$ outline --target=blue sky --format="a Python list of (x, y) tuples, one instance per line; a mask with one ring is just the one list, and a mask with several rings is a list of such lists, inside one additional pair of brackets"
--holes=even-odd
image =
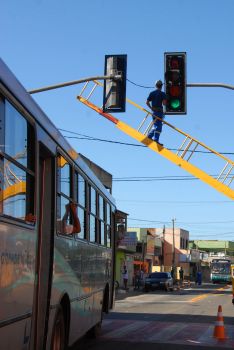
[[(104, 58), (106, 54), (128, 54), (128, 79), (143, 86), (154, 86), (155, 79), (163, 79), (163, 68), (164, 52), (177, 51), (187, 52), (187, 83), (206, 82), (219, 82), (234, 85), (234, 74), (233, 65), (234, 47), (233, 43), (234, 31), (233, 22), (234, 4), (232, 0), (217, 1), (203, 0), (169, 0), (165, 1), (149, 0), (142, 1), (134, 0), (102, 0), (82, 1), (78, 0), (60, 1), (51, 0), (9, 1), (3, 0), (1, 5), (0, 20), (0, 51), (1, 57), (27, 89), (31, 89), (90, 76), (100, 75), (104, 74)], [(186, 176), (190, 175), (150, 150), (142, 147), (122, 145), (84, 139), (68, 139), (75, 149), (101, 166), (113, 175), (113, 193), (119, 209), (129, 213), (129, 226), (146, 227), (170, 227), (172, 218), (176, 217), (176, 226), (189, 230), (191, 239), (234, 239), (233, 202), (207, 185), (198, 180), (175, 180), (176, 176)], [(168, 116), (166, 120), (219, 152), (233, 152), (234, 108), (234, 91), (220, 88), (188, 88), (187, 105), (187, 116)], [(137, 144), (134, 140), (123, 134), (109, 122), (77, 101), (76, 97), (82, 86), (74, 86), (34, 95), (34, 98), (58, 128), (101, 139)], [(145, 101), (151, 89), (141, 88), (127, 82), (127, 97), (146, 108)], [(138, 117), (137, 112), (127, 106), (126, 113), (116, 116), (133, 126)], [(175, 148), (175, 142), (164, 129), (161, 140), (167, 148)], [(201, 162), (208, 163), (212, 170), (212, 160), (209, 155), (201, 156)], [(132, 180), (133, 176), (138, 181), (118, 181), (124, 178)], [(165, 180), (169, 176), (173, 176), (174, 180)], [(68, 136), (75, 136), (67, 132), (62, 132)], [(149, 177), (151, 181), (145, 181), (144, 177)]]

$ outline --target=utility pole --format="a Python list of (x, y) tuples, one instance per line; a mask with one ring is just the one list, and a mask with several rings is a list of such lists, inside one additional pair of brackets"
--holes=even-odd
[(143, 238), (142, 241), (142, 260), (143, 266), (144, 268), (145, 254), (145, 243)]
[(175, 267), (175, 220), (177, 219), (173, 218), (172, 221), (172, 228), (173, 240), (173, 244), (172, 259), (172, 265), (174, 269)]

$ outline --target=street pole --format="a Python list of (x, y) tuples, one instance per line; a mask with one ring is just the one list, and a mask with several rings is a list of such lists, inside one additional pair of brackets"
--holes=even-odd
[(175, 266), (175, 218), (173, 218), (172, 221), (172, 227), (173, 233), (172, 231), (173, 235), (173, 249), (172, 264), (174, 270)]
[(143, 238), (142, 243), (142, 270), (145, 271), (144, 260), (145, 262), (145, 243)]
[(185, 87), (220, 87), (229, 89), (234, 90), (234, 86), (232, 85), (220, 83), (190, 83), (185, 85), (187, 86)]
[[(61, 88), (90, 81), (97, 80), (106, 80), (111, 79), (115, 80), (119, 80), (123, 79), (121, 74), (118, 75), (100, 76), (89, 77), (73, 81), (57, 84), (49, 86), (31, 90), (27, 91), (31, 94), (33, 94), (50, 90), (55, 89)], [(190, 83), (185, 85), (187, 86), (185, 87), (220, 87), (229, 89), (234, 90), (234, 86), (232, 85), (220, 83)]]
[(115, 80), (120, 80), (122, 79), (122, 75), (121, 74), (117, 75), (99, 76), (89, 77), (73, 81), (67, 82), (62, 83), (45, 87), (40, 88), (32, 90), (29, 90), (28, 93), (33, 94), (50, 90), (61, 88), (69, 86), (95, 80), (106, 80), (110, 79)]

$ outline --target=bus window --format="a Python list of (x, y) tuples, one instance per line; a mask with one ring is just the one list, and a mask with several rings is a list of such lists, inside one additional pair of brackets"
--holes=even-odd
[(100, 221), (100, 229), (99, 227), (100, 233), (100, 243), (101, 245), (105, 245), (105, 226), (104, 222)]
[(111, 208), (109, 203), (107, 203), (106, 208), (106, 239), (107, 247), (111, 247)]
[(71, 167), (67, 161), (60, 155), (58, 158), (58, 168), (57, 172), (58, 176), (57, 186), (58, 184), (57, 205), (57, 233), (64, 234), (68, 235), (81, 232), (80, 222), (78, 216), (77, 208), (77, 204), (73, 203), (71, 196), (72, 191), (71, 190), (71, 180), (72, 172)]
[(80, 238), (84, 239), (86, 238), (85, 231), (85, 223), (86, 219), (85, 221), (86, 214), (85, 210), (79, 206), (78, 207), (78, 216), (80, 223), (80, 232), (78, 236)]
[(1, 213), (14, 218), (23, 220), (30, 224), (34, 225), (36, 220), (34, 212), (34, 161), (35, 157), (34, 150), (34, 144), (35, 140), (33, 128), (19, 112), (6, 100), (1, 100), (1, 117), (4, 127), (2, 130), (0, 144), (3, 151), (3, 155), (0, 159), (0, 175), (1, 179), (0, 188), (0, 205)]
[(5, 152), (12, 158), (16, 160), (21, 164), (27, 167), (27, 153), (28, 149), (27, 144), (27, 122), (13, 106), (6, 100), (5, 107)]
[(90, 226), (90, 242), (95, 242), (96, 240), (96, 221), (95, 217), (91, 214), (90, 213), (90, 218), (89, 222)]
[(104, 220), (104, 207), (105, 203), (104, 200), (100, 194), (99, 196), (99, 218), (102, 220)]
[(78, 204), (78, 209), (77, 207), (78, 213), (78, 217), (80, 221), (80, 232), (78, 236), (77, 237), (84, 239), (86, 239), (86, 211), (87, 213), (86, 206), (86, 182), (85, 180), (79, 173), (75, 172), (75, 200), (76, 200)]
[(90, 242), (97, 242), (96, 227), (96, 208), (97, 210), (96, 201), (96, 190), (91, 186), (89, 186), (89, 212), (90, 210), (89, 217), (89, 230), (90, 234), (89, 236)]
[(101, 245), (105, 245), (105, 230), (104, 217), (105, 217), (104, 213), (105, 203), (104, 198), (100, 195), (98, 195), (98, 213), (99, 231), (99, 242)]
[(82, 206), (84, 209), (86, 206), (86, 183), (83, 177), (79, 174), (78, 175), (78, 204)]
[(96, 215), (97, 209), (96, 211), (97, 206), (96, 205), (96, 190), (90, 186), (90, 212), (95, 215)]
[(111, 223), (111, 210), (110, 205), (111, 204), (107, 203), (106, 210), (106, 222), (109, 226)]
[(59, 156), (58, 159), (58, 191), (62, 193), (68, 197), (71, 197), (71, 184), (70, 180), (71, 172), (70, 166), (65, 159), (61, 156)]

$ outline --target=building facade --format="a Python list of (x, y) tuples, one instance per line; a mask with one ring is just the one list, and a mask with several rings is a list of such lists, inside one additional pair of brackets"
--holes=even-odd
[(134, 256), (134, 270), (141, 269), (143, 270), (145, 274), (158, 270), (159, 271), (161, 270), (162, 262), (162, 241), (160, 237), (156, 233), (156, 228), (140, 228), (130, 227), (127, 231), (135, 232), (137, 237), (137, 241), (136, 252)]
[(163, 239), (163, 263), (165, 271), (170, 271), (173, 266), (176, 271), (176, 278), (178, 278), (178, 272), (180, 267), (182, 267), (184, 271), (184, 276), (190, 276), (190, 261), (189, 238), (189, 231), (185, 230), (181, 228), (157, 228), (156, 231)]

